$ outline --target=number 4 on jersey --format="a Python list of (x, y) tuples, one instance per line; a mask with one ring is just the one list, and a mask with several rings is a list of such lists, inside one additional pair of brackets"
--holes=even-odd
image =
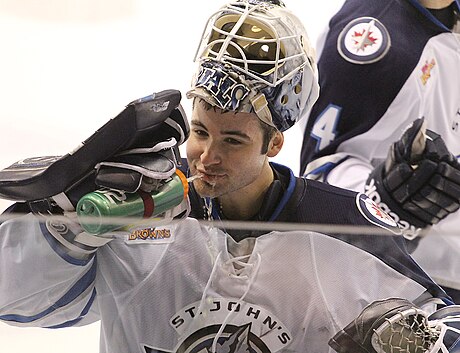
[(335, 139), (336, 135), (336, 126), (340, 116), (341, 111), (341, 107), (329, 104), (327, 108), (319, 116), (316, 121), (312, 129), (311, 136), (317, 140), (316, 151), (321, 150), (327, 146)]

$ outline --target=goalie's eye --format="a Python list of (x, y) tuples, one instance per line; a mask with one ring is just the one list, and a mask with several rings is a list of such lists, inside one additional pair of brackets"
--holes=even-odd
[(192, 129), (192, 132), (196, 135), (200, 137), (204, 137), (208, 136), (208, 134), (206, 130), (201, 129), (197, 128), (198, 129)]

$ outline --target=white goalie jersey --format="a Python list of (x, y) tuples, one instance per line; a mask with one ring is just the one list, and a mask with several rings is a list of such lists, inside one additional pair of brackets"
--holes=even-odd
[(236, 352), (235, 347), (254, 352), (333, 352), (326, 342), (343, 326), (358, 315), (365, 305), (377, 299), (396, 295), (413, 300), (425, 293), (426, 288), (370, 253), (331, 236), (305, 231), (273, 232), (236, 243), (220, 229), (201, 226), (197, 220), (187, 219), (175, 225), (143, 229), (119, 234), (111, 241), (97, 250), (97, 255), (85, 261), (67, 257), (56, 252), (44, 226), (28, 215), (4, 223), (0, 226), (2, 255), (0, 259), (0, 320), (19, 326), (62, 327), (83, 325), (101, 319), (101, 353), (196, 352), (214, 348), (216, 352)]

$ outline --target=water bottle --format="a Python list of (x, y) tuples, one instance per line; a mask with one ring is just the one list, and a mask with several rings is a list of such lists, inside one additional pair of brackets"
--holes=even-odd
[(175, 174), (157, 190), (148, 193), (140, 190), (135, 193), (126, 193), (122, 191), (108, 189), (98, 190), (84, 195), (77, 203), (76, 210), (81, 226), (86, 232), (96, 235), (120, 228), (123, 226), (118, 220), (116, 224), (111, 224), (107, 222), (107, 218), (112, 217), (118, 217), (147, 218), (154, 217), (178, 205), (187, 197), (188, 191), (188, 181), (181, 171), (176, 170)]

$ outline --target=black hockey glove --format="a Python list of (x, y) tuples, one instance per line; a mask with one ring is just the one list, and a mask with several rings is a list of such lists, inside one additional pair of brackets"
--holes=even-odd
[(364, 309), (359, 316), (329, 340), (329, 344), (336, 352), (343, 353), (425, 353), (459, 352), (460, 345), (459, 340), (460, 334), (458, 330), (460, 322), (460, 306), (449, 306), (439, 310), (429, 317), (426, 313), (409, 301), (399, 298), (390, 298), (384, 300), (373, 302)]
[(460, 165), (455, 157), (448, 150), (441, 136), (425, 128), (424, 119), (417, 119), (405, 132), (399, 141), (395, 142), (391, 147), (385, 161), (380, 163), (369, 176), (366, 187), (366, 193), (399, 223), (406, 237), (410, 239), (416, 236), (419, 230), (428, 226), (435, 224), (452, 213), (458, 210), (460, 203)]

